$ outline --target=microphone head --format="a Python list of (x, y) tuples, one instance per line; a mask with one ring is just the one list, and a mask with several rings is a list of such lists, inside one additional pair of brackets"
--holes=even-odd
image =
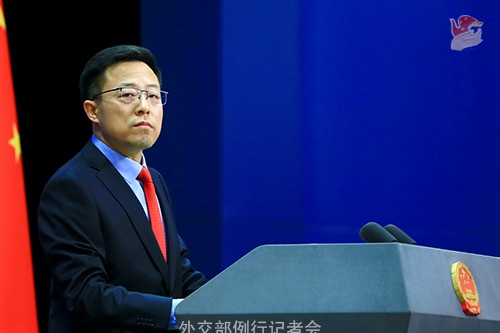
[(359, 234), (362, 239), (367, 242), (396, 242), (398, 241), (390, 232), (385, 229), (379, 224), (376, 222), (368, 222), (361, 228)]
[(398, 227), (393, 224), (389, 224), (384, 227), (385, 231), (386, 230), (396, 238), (398, 242), (416, 245), (416, 241)]

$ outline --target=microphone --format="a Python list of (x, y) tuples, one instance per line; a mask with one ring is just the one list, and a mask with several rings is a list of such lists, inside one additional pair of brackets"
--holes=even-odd
[(396, 238), (398, 242), (403, 243), (405, 243), (415, 245), (417, 244), (415, 240), (394, 224), (389, 224), (384, 227), (385, 231), (386, 230)]
[(398, 240), (388, 231), (376, 222), (368, 222), (361, 228), (359, 234), (362, 239), (367, 242), (397, 242)]

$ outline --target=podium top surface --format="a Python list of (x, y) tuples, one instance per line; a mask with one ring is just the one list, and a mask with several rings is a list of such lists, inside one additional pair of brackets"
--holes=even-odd
[[(307, 314), (342, 315), (394, 315), (410, 317), (459, 319), (494, 322), (497, 329), (500, 324), (500, 290), (497, 283), (500, 272), (500, 258), (448, 250), (398, 243), (373, 243), (349, 244), (303, 244), (265, 245), (255, 248), (212, 279), (207, 284), (185, 299), (176, 309), (176, 315), (182, 319), (186, 316), (227, 315), (239, 316)], [(452, 277), (452, 265), (457, 262), (462, 262), (471, 270), (477, 288), (482, 312), (475, 318), (465, 314), (455, 292)]]

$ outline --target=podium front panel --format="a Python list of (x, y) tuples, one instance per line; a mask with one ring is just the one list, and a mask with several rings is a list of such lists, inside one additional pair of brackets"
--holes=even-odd
[[(500, 276), (500, 258), (398, 243), (367, 243), (363, 244), (316, 244), (266, 245), (255, 248), (219, 274), (183, 301), (176, 309), (176, 317), (183, 333), (203, 332), (270, 333), (302, 332), (306, 333), (367, 332), (373, 333), (434, 332), (446, 333), (465, 332), (500, 333), (500, 292), (494, 281), (494, 276)], [(454, 289), (451, 277), (451, 267), (457, 261), (464, 262), (473, 273), (479, 293), (482, 311), (477, 317), (464, 314)]]

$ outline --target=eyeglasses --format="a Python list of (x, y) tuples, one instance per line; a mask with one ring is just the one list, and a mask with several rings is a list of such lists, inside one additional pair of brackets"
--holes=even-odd
[(103, 91), (94, 95), (90, 100), (95, 100), (99, 96), (106, 93), (117, 91), (119, 91), (118, 99), (126, 104), (130, 104), (139, 101), (144, 93), (146, 93), (146, 99), (153, 105), (166, 105), (168, 92), (159, 90), (146, 90), (133, 88), (123, 87), (118, 87), (109, 90)]

